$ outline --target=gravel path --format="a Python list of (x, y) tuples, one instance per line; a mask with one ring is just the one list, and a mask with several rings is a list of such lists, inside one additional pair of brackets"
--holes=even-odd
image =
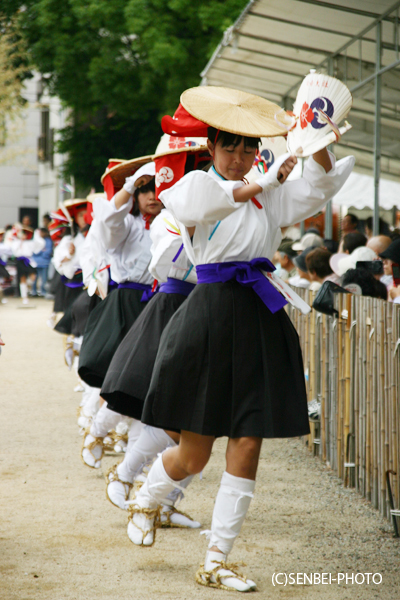
[[(154, 548), (136, 548), (126, 536), (126, 515), (106, 500), (102, 473), (85, 467), (80, 458), (80, 439), (76, 422), (76, 410), (81, 397), (73, 391), (77, 377), (64, 366), (62, 337), (45, 326), (51, 310), (51, 302), (36, 300), (37, 309), (18, 309), (19, 301), (12, 300), (6, 305), (0, 305), (0, 330), (6, 345), (0, 358), (1, 451), (0, 600), (110, 600), (133, 600), (238, 598), (239, 594), (203, 588), (195, 583), (194, 574), (205, 553), (206, 541), (197, 530), (160, 530)], [(307, 451), (298, 439), (269, 440), (264, 443), (255, 497), (230, 559), (247, 563), (246, 571), (258, 584), (257, 598), (315, 600), (374, 599), (397, 600), (400, 596), (400, 541), (393, 538), (391, 526), (363, 499), (352, 490), (346, 489), (333, 473)], [(182, 505), (183, 510), (202, 522), (204, 530), (210, 527), (213, 503), (224, 466), (224, 440), (218, 440), (202, 481), (195, 479)], [(350, 580), (315, 586), (303, 580), (303, 573), (331, 574), (332, 581), (340, 573), (347, 573)], [(299, 574), (298, 584), (272, 585), (272, 575), (278, 573)], [(380, 573), (371, 584), (351, 582), (351, 573)], [(117, 456), (107, 455), (103, 461), (104, 471), (116, 461)], [(286, 576), (280, 575), (277, 581), (284, 582)]]

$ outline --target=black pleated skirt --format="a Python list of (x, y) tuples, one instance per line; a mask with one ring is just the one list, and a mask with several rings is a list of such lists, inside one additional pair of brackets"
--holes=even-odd
[(140, 302), (144, 291), (133, 289), (115, 289), (91, 312), (87, 321), (80, 353), (78, 374), (89, 386), (101, 388), (108, 369), (115, 352), (129, 330), (147, 304)]
[(25, 264), (22, 260), (17, 259), (16, 263), (17, 269), (18, 279), (20, 279), (22, 275), (23, 276), (28, 277), (33, 274), (36, 274), (36, 269), (29, 264)]
[(101, 396), (108, 402), (108, 408), (117, 412), (140, 420), (144, 403), (148, 390), (161, 336), (171, 318), (188, 296), (180, 294), (157, 293), (132, 326), (117, 350), (112, 360), (101, 390)]
[[(73, 303), (83, 292), (83, 287), (76, 287), (72, 288), (65, 285), (60, 278), (56, 285), (55, 294), (54, 305), (53, 312), (65, 312)], [(71, 281), (78, 282), (80, 277), (80, 281), (82, 281), (82, 274), (74, 277)]]
[(9, 279), (11, 277), (5, 266), (4, 266), (0, 264), (0, 278)]
[(76, 299), (66, 310), (62, 318), (58, 322), (54, 328), (54, 330), (60, 333), (69, 335), (71, 334), (77, 337), (83, 335), (88, 317), (90, 313), (102, 300), (96, 295), (90, 296), (86, 293), (81, 293)]
[(185, 430), (200, 434), (214, 436), (243, 437), (252, 436), (266, 438), (299, 436), (309, 433), (306, 392), (302, 357), (297, 333), (284, 309), (272, 314), (253, 290), (234, 281), (224, 283), (198, 284), (187, 300), (171, 319), (162, 336), (142, 417), (144, 424), (177, 431)]

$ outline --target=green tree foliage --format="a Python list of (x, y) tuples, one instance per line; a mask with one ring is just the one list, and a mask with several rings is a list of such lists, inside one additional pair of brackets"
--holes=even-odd
[(17, 0), (3, 0), (9, 13), (20, 10), (19, 17), (23, 34), (28, 43), (30, 63), (42, 73), (51, 93), (59, 96), (66, 106), (71, 109), (72, 119), (62, 136), (61, 149), (68, 153), (67, 174), (74, 174), (78, 184), (86, 186), (99, 185), (99, 178), (110, 156), (128, 158), (150, 153), (154, 150), (161, 134), (159, 123), (163, 114), (172, 114), (177, 106), (181, 92), (188, 87), (199, 84), (199, 75), (225, 30), (238, 16), (248, 0), (27, 0), (23, 3)]

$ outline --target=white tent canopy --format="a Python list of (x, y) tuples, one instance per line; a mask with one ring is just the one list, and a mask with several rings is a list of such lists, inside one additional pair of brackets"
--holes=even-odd
[[(373, 210), (374, 204), (374, 180), (372, 176), (364, 175), (359, 173), (353, 172), (343, 187), (333, 200), (333, 204), (348, 207), (353, 207), (359, 210), (367, 208)], [(380, 207), (384, 210), (391, 210), (393, 207), (400, 206), (400, 183), (394, 181), (380, 178)]]

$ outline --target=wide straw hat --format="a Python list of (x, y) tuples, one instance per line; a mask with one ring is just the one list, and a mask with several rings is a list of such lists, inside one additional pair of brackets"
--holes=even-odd
[(130, 160), (123, 161), (115, 166), (111, 168), (107, 168), (101, 178), (101, 182), (103, 185), (104, 178), (109, 174), (116, 189), (120, 189), (123, 187), (126, 178), (132, 175), (142, 166), (153, 160), (153, 156), (149, 155), (148, 156), (144, 156)]
[(201, 86), (186, 90), (181, 96), (180, 102), (186, 110), (197, 119), (217, 129), (238, 135), (249, 137), (272, 137), (286, 135), (294, 120), (286, 112), (277, 105), (261, 97), (239, 90), (229, 88), (209, 86)]
[(201, 138), (192, 136), (184, 137), (178, 137), (166, 134), (164, 134), (161, 138), (159, 143), (153, 156), (153, 160), (171, 154), (176, 154), (184, 152), (199, 152), (204, 151), (208, 152), (207, 142), (207, 138)]

